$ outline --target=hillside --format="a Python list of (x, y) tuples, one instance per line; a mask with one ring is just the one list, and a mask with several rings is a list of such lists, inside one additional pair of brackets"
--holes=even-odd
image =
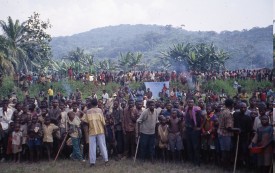
[(89, 31), (65, 37), (54, 37), (51, 43), (54, 58), (57, 59), (61, 58), (70, 51), (79, 47), (94, 55), (96, 59), (117, 58), (120, 52), (124, 53), (129, 51), (136, 52), (142, 52), (144, 55), (144, 62), (148, 62), (150, 59), (150, 67), (157, 67), (159, 63), (160, 52), (167, 50), (175, 44), (183, 42), (186, 43), (202, 43), (200, 42), (209, 43), (213, 42), (217, 47), (229, 52), (231, 57), (229, 61), (226, 63), (226, 67), (230, 69), (249, 68), (272, 67), (272, 61), (273, 43), (272, 36), (273, 28), (270, 26), (263, 28), (253, 28), (249, 30), (237, 31), (230, 32), (226, 31), (219, 33), (213, 31), (205, 32), (194, 32), (183, 30), (185, 29), (171, 27), (170, 25), (165, 26), (153, 25), (138, 25), (128, 25), (110, 26), (101, 28), (93, 29)]

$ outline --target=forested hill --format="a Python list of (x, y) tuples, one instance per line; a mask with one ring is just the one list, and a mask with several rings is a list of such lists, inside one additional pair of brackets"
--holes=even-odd
[(144, 62), (149, 62), (146, 60), (150, 59), (150, 64), (153, 68), (159, 65), (160, 52), (168, 50), (173, 44), (182, 43), (214, 43), (217, 48), (222, 49), (230, 53), (230, 60), (227, 61), (226, 66), (228, 69), (249, 68), (272, 67), (273, 43), (273, 27), (269, 26), (265, 28), (253, 28), (249, 30), (238, 31), (228, 32), (230, 31), (225, 31), (218, 33), (212, 31), (206, 32), (192, 32), (179, 28), (175, 28), (169, 25), (165, 26), (153, 25), (143, 25), (127, 25), (111, 26), (100, 28), (90, 30), (90, 31), (64, 37), (54, 37), (51, 43), (54, 58), (57, 59), (61, 58), (69, 52), (79, 47), (94, 55), (96, 59), (117, 58), (120, 53), (133, 52), (141, 52), (144, 56)]

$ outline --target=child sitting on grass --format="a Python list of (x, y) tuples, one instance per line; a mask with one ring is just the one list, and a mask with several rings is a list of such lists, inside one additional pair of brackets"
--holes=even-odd
[(53, 132), (59, 129), (60, 128), (52, 123), (49, 122), (51, 122), (50, 117), (46, 117), (45, 120), (45, 121), (42, 128), (43, 128), (43, 134), (44, 134), (43, 138), (43, 142), (47, 151), (48, 158), (49, 162), (51, 159), (51, 155), (53, 147)]
[(14, 158), (14, 162), (16, 162), (16, 160), (19, 164), (20, 162), (20, 160), (22, 148), (22, 140), (23, 136), (21, 131), (20, 130), (20, 124), (15, 124), (15, 127), (13, 132), (12, 133), (12, 151)]

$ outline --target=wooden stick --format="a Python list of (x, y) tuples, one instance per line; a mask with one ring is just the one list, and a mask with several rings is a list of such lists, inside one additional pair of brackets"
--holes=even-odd
[(238, 155), (238, 151), (239, 139), (239, 134), (237, 134), (237, 138), (236, 151), (235, 155), (234, 166), (233, 173), (235, 173), (236, 169), (236, 164)]
[(54, 161), (54, 163), (57, 159), (60, 153), (61, 149), (62, 149), (68, 135), (68, 132), (66, 132), (66, 134), (59, 149)]
[(134, 164), (136, 161), (136, 159), (139, 145), (140, 138), (140, 134), (138, 137), (136, 149), (134, 160)]

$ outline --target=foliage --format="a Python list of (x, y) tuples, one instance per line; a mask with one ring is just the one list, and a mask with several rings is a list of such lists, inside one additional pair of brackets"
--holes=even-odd
[[(66, 61), (62, 61), (62, 62), (57, 69), (61, 70), (66, 69), (67, 69), (70, 67), (76, 71), (77, 72), (83, 72), (81, 73), (88, 72), (92, 73), (94, 72), (94, 68), (93, 70), (95, 64), (93, 55), (88, 53), (85, 53), (84, 49), (77, 47), (76, 50), (73, 50), (68, 53), (62, 60), (67, 60), (67, 64)], [(63, 69), (60, 69), (61, 68)]]
[(51, 40), (51, 36), (44, 31), (51, 27), (49, 21), (45, 22), (39, 19), (39, 13), (33, 13), (33, 15), (28, 18), (28, 20), (21, 23), (17, 20), (14, 21), (10, 16), (6, 22), (1, 19), (0, 26), (3, 31), (3, 35), (1, 35), (1, 39), (0, 52), (5, 53), (5, 56), (1, 56), (2, 60), (4, 59), (13, 65), (13, 68), (9, 71), (11, 72), (14, 70), (20, 70), (25, 69), (27, 72), (29, 69), (34, 70), (38, 70), (44, 67), (42, 66), (47, 64), (51, 57), (51, 50), (49, 44)]
[[(228, 95), (233, 96), (236, 94), (237, 90), (233, 88), (233, 86), (234, 80), (217, 80), (213, 81), (209, 81), (209, 82), (203, 84), (202, 87), (203, 90), (212, 90), (217, 93), (221, 92), (222, 89), (224, 89), (225, 93), (230, 94)], [(257, 89), (258, 87), (261, 88), (267, 88), (272, 86), (272, 83), (271, 83), (267, 81), (258, 82), (253, 80), (239, 80), (238, 82), (240, 86), (248, 92), (246, 93), (251, 93)]]
[(119, 62), (118, 60), (119, 64), (118, 63), (119, 67), (120, 68), (125, 71), (132, 70), (136, 70), (137, 65), (141, 62), (143, 55), (140, 53), (136, 53), (136, 54), (132, 52), (128, 52), (125, 54), (120, 53)]
[(7, 98), (9, 94), (10, 95), (14, 90), (15, 92), (15, 87), (14, 87), (15, 85), (11, 77), (6, 77), (6, 75), (3, 79), (2, 86), (0, 88), (0, 99)]
[(185, 44), (181, 43), (181, 44), (174, 45), (172, 49), (171, 47), (168, 52), (162, 52), (164, 60), (165, 61), (171, 62), (170, 63), (172, 67), (177, 69), (177, 67), (182, 66), (186, 68), (185, 70), (199, 71), (202, 72), (213, 71), (217, 71), (224, 70), (225, 68), (225, 61), (230, 58), (229, 57), (228, 53), (227, 53), (222, 50), (217, 50), (214, 45), (213, 43), (212, 43), (208, 45), (204, 43), (193, 45), (189, 43)]
[[(160, 53), (180, 43), (190, 43), (193, 45), (200, 43), (204, 43), (208, 45), (213, 43), (217, 49), (222, 50), (229, 53), (230, 59), (225, 63), (225, 67), (231, 70), (252, 67), (247, 65), (251, 63), (253, 68), (272, 67), (272, 57), (273, 47), (271, 34), (273, 33), (273, 27), (269, 26), (264, 28), (258, 28), (256, 27), (249, 30), (237, 31), (223, 31), (219, 33), (211, 31), (207, 32), (197, 31), (188, 31), (171, 26), (145, 25), (138, 24), (140, 25), (119, 25), (93, 29), (87, 32), (65, 37), (55, 37), (51, 42), (53, 53), (55, 59), (60, 59), (70, 51), (78, 47), (85, 48), (85, 51), (92, 52), (96, 60), (106, 59), (106, 58), (115, 60), (120, 56), (120, 52), (125, 55), (128, 52), (139, 52), (143, 54), (143, 60), (150, 69), (155, 70), (161, 70), (163, 66), (159, 59), (161, 55)], [(248, 54), (246, 47), (249, 45), (254, 45)]]

